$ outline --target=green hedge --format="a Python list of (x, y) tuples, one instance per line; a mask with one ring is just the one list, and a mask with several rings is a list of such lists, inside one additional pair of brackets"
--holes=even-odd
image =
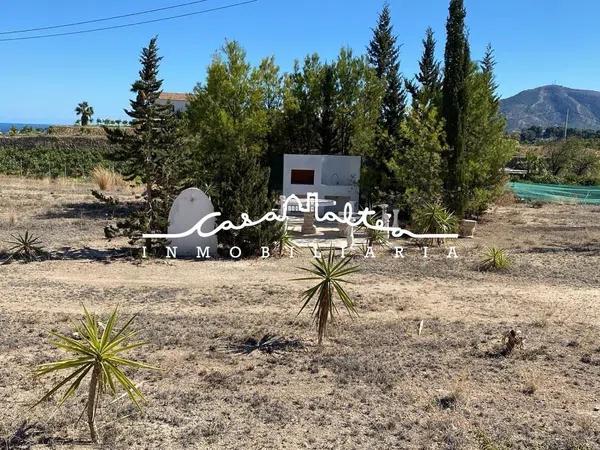
[(87, 176), (95, 166), (101, 164), (113, 167), (118, 170), (108, 159), (112, 147), (105, 137), (59, 136), (38, 135), (40, 136), (17, 136), (0, 138), (0, 173), (11, 175), (36, 176), (49, 176), (53, 177), (62, 176), (76, 177)]

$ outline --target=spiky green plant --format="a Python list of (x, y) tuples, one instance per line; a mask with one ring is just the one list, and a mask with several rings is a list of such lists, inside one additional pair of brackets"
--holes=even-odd
[(87, 403), (87, 417), (91, 439), (94, 443), (98, 443), (98, 435), (95, 424), (95, 417), (100, 395), (107, 393), (115, 396), (118, 386), (122, 387), (136, 407), (140, 409), (139, 400), (145, 400), (140, 390), (123, 371), (124, 367), (153, 369), (157, 368), (144, 363), (125, 358), (122, 354), (145, 344), (141, 341), (132, 342), (138, 333), (129, 329), (136, 316), (131, 317), (119, 330), (115, 331), (118, 319), (118, 308), (114, 309), (104, 326), (84, 306), (84, 317), (75, 328), (75, 338), (53, 332), (52, 335), (57, 339), (53, 343), (56, 347), (74, 356), (55, 362), (40, 365), (35, 371), (36, 377), (59, 371), (72, 370), (70, 374), (51, 389), (39, 400), (36, 406), (48, 399), (64, 387), (69, 386), (61, 397), (59, 405), (75, 394), (85, 377), (90, 374)]
[(313, 276), (296, 279), (299, 281), (317, 281), (318, 283), (302, 293), (303, 304), (298, 314), (302, 312), (308, 304), (315, 300), (315, 304), (312, 313), (317, 328), (318, 340), (318, 345), (321, 345), (327, 329), (328, 321), (333, 319), (334, 313), (338, 312), (334, 301), (335, 293), (351, 315), (357, 315), (355, 304), (343, 287), (345, 283), (353, 283), (346, 278), (360, 269), (356, 266), (348, 266), (352, 259), (348, 256), (335, 262), (335, 252), (331, 246), (326, 257), (322, 252), (320, 257), (312, 260), (310, 268), (300, 268)]
[(480, 264), (480, 269), (484, 271), (505, 270), (511, 267), (512, 262), (505, 249), (500, 248), (492, 246), (487, 249), (482, 260)]
[[(457, 219), (455, 215), (448, 211), (441, 204), (428, 202), (422, 207), (415, 210), (412, 216), (412, 224), (414, 231), (420, 234), (451, 234), (455, 232), (457, 228)], [(444, 239), (435, 239), (438, 245), (442, 243)]]
[[(370, 228), (364, 225), (364, 229), (366, 234), (367, 246), (373, 246), (378, 245), (386, 247), (389, 246), (389, 240), (386, 232), (381, 230)], [(372, 217), (371, 216), (367, 217), (367, 223), (372, 226), (377, 226), (377, 221), (380, 216), (379, 214), (378, 216)]]
[(291, 234), (287, 226), (284, 226), (280, 236), (277, 244), (279, 253), (279, 256), (282, 256), (285, 250), (293, 251), (300, 250), (299, 246), (295, 243)]
[(11, 239), (7, 242), (10, 246), (8, 250), (9, 257), (4, 261), (5, 263), (11, 260), (22, 260), (28, 262), (39, 260), (47, 253), (41, 244), (39, 237), (35, 236), (27, 230), (24, 234), (11, 235)]

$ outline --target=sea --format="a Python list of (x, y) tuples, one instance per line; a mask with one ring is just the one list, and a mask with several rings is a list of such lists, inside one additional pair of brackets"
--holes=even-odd
[(12, 127), (13, 126), (18, 129), (20, 129), (24, 127), (29, 126), (35, 129), (46, 129), (51, 125), (45, 124), (37, 124), (15, 123), (0, 123), (0, 132), (5, 133), (9, 131)]

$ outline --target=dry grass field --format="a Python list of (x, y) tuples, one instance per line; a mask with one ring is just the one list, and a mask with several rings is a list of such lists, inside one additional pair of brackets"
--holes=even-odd
[[(61, 356), (50, 344), (49, 331), (68, 332), (72, 320), (81, 317), (82, 305), (104, 315), (119, 303), (125, 315), (139, 313), (135, 323), (149, 345), (132, 355), (164, 369), (158, 372), (140, 370), (132, 374), (149, 400), (140, 414), (124, 397), (104, 398), (97, 418), (105, 449), (255, 448), (590, 449), (600, 447), (600, 208), (549, 204), (538, 208), (522, 204), (496, 207), (477, 228), (475, 239), (457, 241), (459, 260), (447, 260), (444, 250), (430, 249), (430, 258), (420, 258), (418, 248), (404, 241), (406, 259), (394, 259), (381, 248), (374, 260), (355, 259), (361, 270), (348, 290), (356, 298), (360, 316), (353, 320), (341, 311), (322, 350), (316, 346), (316, 334), (307, 312), (297, 316), (306, 282), (292, 281), (309, 262), (309, 257), (235, 261), (134, 260), (110, 250), (125, 242), (104, 240), (103, 227), (114, 212), (90, 196), (91, 185), (75, 181), (53, 181), (1, 178), (0, 183), (0, 241), (6, 241), (12, 233), (30, 229), (53, 251), (52, 259), (28, 264), (12, 263), (0, 267), (0, 448), (90, 448), (87, 425), (79, 418), (86, 399), (83, 391), (58, 409), (54, 401), (29, 409), (51, 384), (52, 377), (34, 379), (31, 368)], [(507, 273), (478, 272), (478, 261), (489, 244), (507, 248), (515, 264)], [(275, 353), (235, 351), (250, 337), (258, 338), (271, 333), (295, 344)], [(526, 340), (508, 356), (502, 354), (501, 337), (510, 329), (519, 330)], [(124, 189), (119, 195), (124, 199), (131, 195)]]

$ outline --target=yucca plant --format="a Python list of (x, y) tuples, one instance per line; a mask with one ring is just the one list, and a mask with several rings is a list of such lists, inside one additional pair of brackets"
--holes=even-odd
[[(366, 234), (367, 246), (371, 246), (378, 245), (386, 247), (390, 244), (386, 232), (381, 230), (375, 229), (370, 228), (365, 226), (364, 228)], [(367, 219), (367, 223), (372, 226), (375, 226), (377, 223), (378, 216), (374, 217), (369, 216)]]
[[(427, 202), (423, 207), (418, 209), (413, 212), (412, 219), (413, 231), (423, 234), (451, 234), (455, 232), (457, 227), (457, 220), (453, 213), (446, 210), (441, 204)], [(438, 245), (442, 243), (444, 239), (435, 239)]]
[(299, 246), (295, 243), (289, 230), (285, 224), (280, 236), (277, 244), (279, 253), (279, 256), (282, 256), (285, 250), (293, 251), (300, 250)]
[(322, 345), (323, 338), (327, 332), (328, 321), (333, 319), (334, 313), (338, 312), (334, 300), (336, 293), (352, 317), (357, 314), (355, 304), (343, 287), (345, 283), (353, 283), (346, 278), (360, 269), (356, 266), (348, 266), (352, 259), (351, 257), (345, 257), (336, 262), (335, 257), (335, 252), (331, 246), (326, 257), (322, 252), (320, 257), (311, 261), (312, 267), (300, 269), (308, 272), (311, 276), (297, 279), (297, 281), (317, 281), (317, 284), (303, 292), (302, 297), (303, 304), (298, 315), (314, 300), (315, 304), (312, 313), (317, 328), (318, 340), (318, 345)]
[(505, 249), (499, 248), (493, 246), (487, 249), (482, 260), (480, 264), (480, 269), (484, 271), (503, 270), (510, 268), (512, 262)]
[(23, 234), (11, 235), (11, 239), (7, 242), (10, 246), (8, 250), (9, 257), (3, 262), (5, 263), (13, 259), (29, 262), (38, 260), (47, 254), (40, 242), (40, 239), (28, 231)]
[(55, 362), (40, 365), (35, 371), (36, 377), (59, 371), (72, 370), (70, 374), (57, 384), (38, 401), (37, 405), (47, 400), (62, 388), (68, 386), (60, 399), (59, 406), (75, 394), (85, 377), (90, 374), (86, 409), (91, 441), (98, 443), (98, 435), (95, 424), (95, 418), (100, 395), (107, 393), (116, 395), (118, 385), (123, 388), (136, 407), (140, 409), (140, 400), (144, 399), (140, 390), (123, 371), (124, 367), (153, 369), (157, 368), (144, 363), (124, 358), (123, 353), (146, 344), (140, 341), (132, 342), (138, 333), (129, 329), (136, 316), (131, 317), (117, 332), (118, 308), (115, 308), (105, 325), (101, 324), (84, 306), (84, 317), (75, 328), (74, 338), (53, 332), (52, 334), (56, 339), (53, 343), (56, 347), (74, 356)]

